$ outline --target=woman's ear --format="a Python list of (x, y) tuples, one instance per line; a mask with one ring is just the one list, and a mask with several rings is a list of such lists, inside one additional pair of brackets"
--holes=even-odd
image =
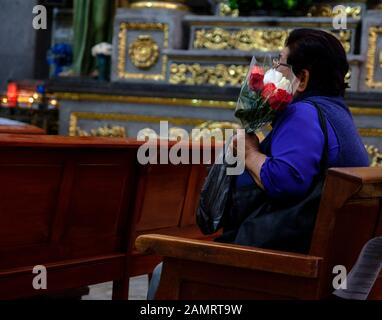
[(299, 83), (298, 89), (297, 87), (297, 92), (301, 93), (305, 91), (308, 85), (309, 80), (310, 76), (310, 74), (308, 70), (304, 69), (300, 72), (299, 78), (300, 82)]

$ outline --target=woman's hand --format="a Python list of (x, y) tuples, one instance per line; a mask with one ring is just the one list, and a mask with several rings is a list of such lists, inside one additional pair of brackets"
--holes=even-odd
[(237, 134), (232, 138), (231, 145), (230, 144), (231, 150), (232, 150), (236, 153), (238, 152), (237, 145), (238, 145), (237, 141), (241, 139), (245, 139), (245, 155), (238, 155), (241, 156), (245, 156), (245, 160), (252, 155), (257, 152), (260, 152), (260, 142), (258, 136), (255, 134), (250, 134), (244, 133), (244, 131), (243, 130), (239, 130)]
[(245, 134), (243, 130), (239, 130), (237, 135), (233, 137), (231, 144), (231, 148), (237, 153), (237, 141), (240, 139), (245, 139), (245, 155), (237, 155), (239, 156), (244, 157), (246, 168), (259, 186), (263, 189), (265, 189), (261, 181), (260, 174), (262, 166), (267, 158), (260, 150), (260, 142), (258, 136), (255, 134)]
[(245, 146), (246, 158), (248, 157), (246, 156), (255, 152), (260, 152), (260, 142), (258, 136), (255, 134), (245, 134)]

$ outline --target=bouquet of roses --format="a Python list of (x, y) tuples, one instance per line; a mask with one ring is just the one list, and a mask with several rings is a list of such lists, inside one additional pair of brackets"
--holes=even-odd
[[(243, 127), (247, 133), (254, 132), (272, 121), (277, 111), (283, 111), (292, 100), (294, 88), (297, 80), (292, 71), (286, 64), (281, 64), (274, 60), (271, 63), (259, 65), (253, 57), (246, 80), (243, 84), (236, 108), (235, 115), (241, 122)], [(284, 72), (278, 71), (280, 65), (284, 66)]]

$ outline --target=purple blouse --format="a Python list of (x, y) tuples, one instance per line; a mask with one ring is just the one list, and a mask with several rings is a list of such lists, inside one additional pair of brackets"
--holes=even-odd
[[(317, 110), (312, 104), (302, 101), (298, 101), (289, 105), (287, 109), (283, 111), (272, 131), (271, 153), (267, 158), (261, 169), (260, 176), (263, 185), (268, 195), (273, 198), (279, 198), (303, 196), (309, 189), (315, 177), (320, 172), (320, 163), (322, 156), (324, 144), (324, 135), (320, 126)], [(327, 120), (328, 135), (329, 159), (329, 168), (334, 163), (339, 153), (339, 143), (333, 128)], [(243, 174), (238, 176), (236, 185), (239, 187), (255, 183), (249, 172), (246, 169)]]

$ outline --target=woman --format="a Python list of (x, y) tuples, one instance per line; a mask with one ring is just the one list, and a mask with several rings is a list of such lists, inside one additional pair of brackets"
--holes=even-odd
[[(323, 181), (324, 171), (329, 167), (360, 167), (369, 165), (368, 155), (356, 129), (350, 112), (344, 101), (344, 94), (346, 86), (345, 77), (349, 69), (346, 54), (339, 40), (329, 33), (320, 30), (306, 29), (299, 29), (292, 31), (274, 67), (279, 71), (285, 74), (293, 71), (299, 80), (299, 84), (292, 102), (285, 110), (278, 113), (272, 124), (272, 130), (261, 144), (255, 135), (245, 135), (245, 159), (246, 169), (243, 175), (237, 177), (233, 197), (233, 207), (224, 223), (224, 233), (217, 241), (259, 246), (290, 251), (303, 252), (308, 250)], [(152, 298), (159, 282), (161, 269), (159, 265), (155, 270), (148, 297)], [(264, 208), (264, 201), (268, 207), (277, 207), (276, 214), (256, 212), (258, 206)], [(301, 230), (291, 229), (290, 225), (301, 226)], [(297, 221), (287, 221), (293, 218)]]
[(321, 30), (299, 29), (292, 31), (274, 67), (286, 75), (292, 71), (299, 81), (293, 101), (284, 111), (278, 112), (272, 124), (272, 131), (261, 144), (254, 134), (245, 137), (245, 156), (246, 172), (237, 178), (233, 194), (233, 203), (232, 208), (225, 218), (223, 226), (224, 233), (217, 241), (288, 251), (306, 253), (309, 249), (324, 180), (326, 169), (330, 167), (361, 167), (369, 165), (368, 155), (356, 129), (350, 112), (344, 101), (344, 94), (346, 86), (345, 77), (349, 69), (346, 54), (339, 40), (334, 36)]
[(303, 197), (310, 187), (314, 178), (319, 172), (319, 164), (323, 153), (324, 137), (320, 126), (317, 112), (312, 102), (319, 105), (327, 121), (329, 154), (328, 167), (351, 167), (368, 166), (368, 156), (354, 124), (349, 110), (345, 104), (343, 98), (346, 86), (345, 77), (349, 69), (346, 54), (339, 40), (329, 33), (320, 30), (306, 29), (297, 29), (292, 32), (286, 42), (286, 46), (280, 54), (277, 68), (281, 73), (289, 72), (290, 68), (300, 80), (294, 99), (285, 111), (279, 113), (273, 123), (271, 153), (267, 154), (263, 152), (260, 142), (253, 136), (246, 138), (246, 172), (238, 178), (238, 185), (248, 184), (252, 178), (272, 197), (276, 199), (288, 197)]

